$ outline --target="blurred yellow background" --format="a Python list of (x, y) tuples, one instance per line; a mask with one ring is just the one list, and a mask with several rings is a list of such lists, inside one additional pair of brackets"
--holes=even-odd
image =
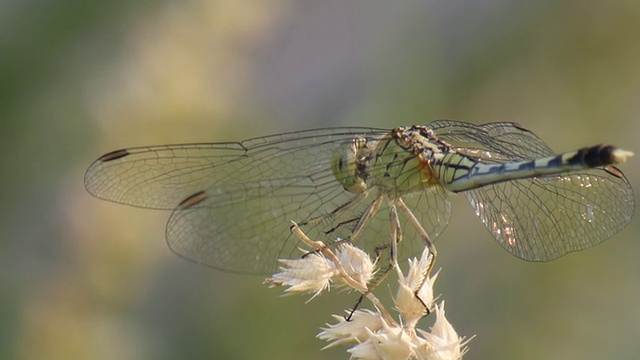
[[(292, 130), (345, 125), (388, 127), (425, 123), (441, 117), (475, 122), (516, 121), (528, 127), (560, 152), (605, 142), (640, 153), (640, 2), (627, 0), (602, 1), (437, 1), (419, 2), (352, 1), (148, 1), (26, 0), (0, 4), (1, 227), (0, 258), (0, 359), (322, 359), (349, 358), (342, 348), (319, 351), (325, 344), (313, 337), (331, 316), (353, 305), (354, 295), (329, 293), (305, 305), (306, 297), (279, 298), (282, 291), (261, 286), (262, 278), (229, 274), (198, 266), (173, 255), (162, 239), (168, 212), (143, 210), (99, 201), (84, 191), (83, 170), (101, 154), (123, 147), (169, 143), (229, 141)], [(446, 299), (448, 317), (461, 335), (474, 335), (466, 359), (640, 359), (640, 270), (640, 218), (599, 247), (543, 264), (527, 263), (509, 255), (497, 245), (461, 195), (456, 197), (452, 223), (438, 241), (440, 277), (435, 289)], [(640, 192), (640, 155), (621, 167), (636, 190)]]

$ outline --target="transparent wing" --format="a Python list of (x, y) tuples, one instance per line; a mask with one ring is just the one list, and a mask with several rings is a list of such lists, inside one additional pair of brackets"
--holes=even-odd
[[(191, 260), (225, 270), (247, 273), (264, 273), (274, 269), (279, 253), (294, 251), (297, 241), (289, 241), (291, 220), (301, 221), (312, 214), (330, 211), (353, 196), (335, 181), (331, 169), (332, 152), (341, 144), (351, 140), (356, 136), (373, 136), (380, 134), (380, 130), (365, 128), (335, 128), (282, 134), (252, 139), (237, 143), (194, 144), (144, 147), (120, 150), (104, 155), (92, 164), (85, 174), (85, 183), (89, 192), (99, 198), (140, 207), (174, 210), (167, 225), (166, 236), (169, 246), (178, 254)], [(200, 201), (189, 207), (177, 206), (195, 194), (200, 194)]]
[[(269, 183), (252, 183), (251, 187), (227, 188), (231, 193), (261, 193), (247, 201), (228, 202), (223, 206), (215, 206), (174, 210), (168, 222), (166, 236), (170, 246), (176, 253), (193, 261), (228, 271), (253, 274), (272, 273), (278, 266), (277, 260), (283, 258), (298, 258), (303, 254), (299, 249), (301, 245), (299, 239), (290, 233), (291, 220), (295, 220), (309, 237), (327, 244), (350, 236), (357, 222), (373, 199), (374, 194), (369, 194), (356, 205), (348, 210), (329, 215), (334, 210), (356, 199), (357, 195), (345, 191), (329, 177), (323, 184), (301, 178), (287, 186), (272, 187)], [(408, 198), (409, 206), (418, 205), (413, 211), (423, 222), (423, 226), (434, 238), (442, 232), (449, 221), (451, 211), (449, 202), (443, 189), (415, 194)], [(366, 225), (361, 235), (355, 241), (357, 246), (374, 255), (376, 249), (390, 242), (389, 214), (385, 204)], [(403, 223), (404, 239), (399, 246), (399, 257), (403, 259), (420, 251), (425, 245), (405, 219)], [(221, 194), (206, 199), (212, 203), (228, 201), (228, 197)], [(304, 222), (319, 215), (327, 215), (320, 222), (308, 224)], [(215, 190), (206, 193), (214, 194)]]
[[(477, 214), (494, 237), (507, 251), (520, 258), (531, 261), (549, 261), (573, 251), (585, 249), (599, 244), (627, 225), (631, 219), (635, 208), (633, 192), (629, 182), (617, 168), (597, 168), (554, 176), (548, 176), (500, 183), (464, 192)], [(514, 123), (491, 123), (478, 126), (454, 121), (437, 121), (431, 124), (439, 137), (456, 145), (458, 150), (477, 157), (483, 161), (500, 162), (535, 158), (554, 154), (552, 150), (531, 132)]]
[[(326, 244), (350, 237), (356, 225), (377, 194), (376, 189), (361, 195), (348, 192), (337, 182), (331, 169), (331, 161), (334, 151), (343, 148), (343, 141), (351, 141), (357, 136), (370, 136), (377, 139), (381, 134), (365, 134), (361, 131), (335, 141), (317, 143), (310, 146), (296, 148), (284, 154), (281, 145), (276, 156), (267, 160), (272, 168), (280, 170), (282, 166), (291, 167), (291, 171), (272, 171), (267, 177), (263, 170), (260, 177), (245, 177), (245, 181), (219, 183), (198, 195), (205, 199), (193, 207), (177, 207), (168, 221), (166, 236), (170, 246), (175, 252), (189, 259), (223, 270), (246, 273), (268, 273), (277, 268), (277, 260), (281, 258), (296, 258), (300, 256), (300, 242), (289, 230), (292, 220), (296, 221), (311, 239), (322, 241)], [(443, 231), (449, 220), (451, 212), (448, 197), (440, 186), (429, 191), (407, 197), (407, 203), (415, 207), (416, 216), (423, 221), (424, 228), (435, 236)], [(369, 220), (359, 238), (355, 240), (358, 246), (373, 255), (376, 249), (390, 242), (389, 214), (385, 202), (381, 209)], [(407, 231), (404, 242), (399, 245), (401, 255), (415, 254), (424, 247), (423, 240), (411, 233), (409, 224), (403, 224)], [(314, 166), (307, 165), (310, 160)]]
[[(289, 231), (292, 220), (302, 224), (303, 229), (310, 237), (327, 243), (349, 237), (355, 225), (375, 195), (366, 194), (356, 203), (358, 196), (345, 190), (336, 180), (331, 169), (332, 154), (357, 136), (379, 138), (386, 130), (363, 128), (335, 128), (290, 133), (248, 140), (241, 142), (144, 147), (116, 151), (105, 155), (92, 164), (85, 176), (86, 187), (95, 197), (130, 205), (160, 209), (174, 209), (167, 224), (166, 237), (172, 250), (185, 258), (223, 270), (244, 273), (268, 273), (277, 268), (277, 258), (298, 258), (300, 242)], [(424, 228), (434, 234), (440, 234), (450, 219), (450, 205), (443, 189), (438, 189), (408, 197), (407, 202), (416, 207), (416, 216), (424, 222)], [(389, 214), (383, 207), (368, 224), (357, 244), (370, 251), (389, 241)], [(413, 254), (425, 244), (400, 246)], [(321, 221), (306, 223), (310, 219), (319, 217)]]
[[(278, 258), (296, 258), (303, 254), (296, 249), (301, 246), (299, 240), (290, 233), (291, 221), (301, 222), (317, 214), (328, 213), (355, 196), (344, 190), (332, 177), (330, 171), (321, 171), (314, 175), (262, 180), (235, 184), (227, 184), (205, 190), (207, 198), (195, 207), (174, 209), (167, 224), (166, 237), (171, 249), (180, 255), (194, 261), (220, 269), (234, 272), (263, 274), (273, 271), (276, 267)], [(316, 240), (326, 240), (317, 232), (308, 234)], [(334, 219), (328, 219), (323, 226), (332, 227)]]
[(498, 241), (507, 251), (520, 258), (531, 261), (549, 261), (571, 252), (585, 249), (599, 244), (623, 228), (630, 222), (635, 207), (632, 189), (626, 178), (614, 176), (605, 169), (591, 169), (575, 173), (569, 173), (562, 175), (542, 177), (496, 184), (466, 192), (467, 198), (484, 224)]
[(334, 128), (287, 133), (251, 139), (241, 142), (188, 144), (130, 148), (111, 152), (99, 158), (88, 169), (85, 175), (85, 186), (92, 195), (102, 199), (140, 207), (171, 210), (191, 194), (208, 189), (216, 188), (222, 191), (224, 187), (240, 183), (248, 183), (271, 179), (300, 177), (326, 169), (331, 159), (331, 153), (337, 144), (351, 139), (357, 135), (374, 135), (384, 130), (365, 128)]
[(506, 122), (501, 122), (478, 125), (458, 121), (446, 120), (437, 120), (426, 125), (433, 129), (439, 138), (453, 145), (456, 150), (488, 162), (500, 162), (529, 159), (553, 155), (553, 151), (539, 138), (535, 134), (516, 123)]

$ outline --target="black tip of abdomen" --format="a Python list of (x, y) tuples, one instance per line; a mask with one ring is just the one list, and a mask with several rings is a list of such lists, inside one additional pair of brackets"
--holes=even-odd
[(614, 146), (608, 145), (598, 145), (590, 147), (579, 150), (575, 157), (577, 158), (589, 167), (596, 167), (608, 165), (614, 163), (614, 151), (618, 149)]

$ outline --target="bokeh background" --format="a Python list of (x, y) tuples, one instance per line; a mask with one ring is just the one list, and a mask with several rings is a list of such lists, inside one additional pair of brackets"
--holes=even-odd
[[(0, 359), (323, 359), (348, 358), (343, 348), (320, 351), (324, 343), (314, 338), (320, 326), (352, 304), (355, 296), (331, 292), (305, 305), (306, 297), (280, 297), (281, 290), (261, 286), (262, 278), (223, 273), (187, 262), (171, 253), (162, 239), (168, 212), (137, 209), (98, 201), (83, 190), (83, 171), (100, 154), (123, 147), (169, 143), (235, 140), (296, 129), (348, 125), (391, 127), (450, 117), (472, 122), (517, 121), (532, 129), (558, 151), (606, 142), (640, 152), (640, 2), (632, 0), (594, 1), (443, 0), (400, 2), (373, 1), (201, 0), (169, 1), (24, 0), (0, 2), (0, 213)], [(461, 196), (454, 197), (454, 219), (438, 243), (442, 272), (435, 290), (446, 298), (447, 314), (460, 335), (476, 335), (466, 359), (623, 359), (640, 358), (640, 263), (640, 218), (601, 246), (548, 263), (530, 264), (508, 255), (494, 241)], [(640, 157), (621, 167), (640, 193)]]

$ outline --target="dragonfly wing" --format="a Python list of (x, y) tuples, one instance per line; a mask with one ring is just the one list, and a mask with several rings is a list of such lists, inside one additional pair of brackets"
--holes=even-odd
[(599, 244), (623, 228), (630, 222), (635, 207), (632, 188), (626, 178), (614, 175), (603, 169), (596, 168), (578, 172), (499, 183), (465, 192), (466, 197), (486, 227), (504, 249), (518, 257), (530, 261), (549, 261), (571, 252), (582, 250)]
[(553, 151), (539, 138), (535, 134), (516, 123), (508, 122), (501, 122), (478, 125), (452, 120), (437, 120), (426, 125), (435, 131), (437, 137), (453, 145), (456, 151), (473, 156), (483, 161), (492, 162), (498, 162), (529, 159), (553, 155)]
[[(273, 272), (277, 267), (277, 259), (298, 257), (303, 254), (298, 249), (301, 245), (299, 239), (290, 233), (291, 220), (295, 221), (311, 239), (329, 244), (350, 237), (354, 228), (375, 196), (375, 190), (362, 196), (346, 191), (335, 180), (328, 163), (323, 170), (301, 177), (267, 179), (255, 182), (231, 184), (197, 193), (174, 210), (167, 224), (166, 237), (171, 250), (186, 258), (219, 269), (239, 273), (264, 274)], [(407, 195), (404, 200), (434, 240), (445, 228), (451, 215), (451, 205), (444, 190), (440, 187), (432, 187), (423, 192)], [(390, 243), (389, 215), (386, 201), (381, 208), (367, 223), (359, 237), (354, 240), (357, 246), (372, 254), (379, 248)], [(399, 245), (400, 256), (404, 258), (419, 252), (425, 244), (402, 215), (405, 240)]]
[[(628, 224), (634, 211), (633, 191), (628, 181), (620, 171), (614, 168), (597, 168), (553, 176), (547, 176), (499, 183), (465, 192), (467, 198), (477, 214), (494, 237), (507, 251), (523, 259), (533, 261), (548, 261), (568, 253), (588, 248), (600, 243), (608, 238)], [(554, 155), (553, 151), (536, 135), (516, 123), (492, 123), (477, 125), (456, 121), (438, 120), (429, 124), (435, 131), (438, 137), (453, 144), (455, 150), (477, 158), (484, 162), (502, 162), (523, 160)]]
[[(334, 128), (287, 133), (252, 139), (241, 142), (229, 143), (209, 143), (143, 147), (118, 150), (102, 156), (89, 167), (85, 175), (85, 186), (90, 193), (99, 198), (119, 203), (142, 207), (158, 209), (173, 209), (183, 200), (194, 193), (212, 188), (222, 188), (227, 184), (258, 181), (275, 177), (302, 176), (326, 166), (331, 159), (331, 152), (337, 143), (348, 141), (357, 135), (381, 133), (381, 130), (366, 128)], [(319, 156), (327, 156), (326, 160)]]
[[(200, 200), (197, 206), (177, 207), (173, 212), (167, 224), (166, 237), (170, 248), (178, 254), (188, 259), (219, 269), (238, 273), (263, 274), (271, 272), (277, 268), (277, 258), (297, 258), (303, 254), (297, 250), (301, 243), (290, 231), (291, 221), (300, 222), (316, 214), (329, 212), (340, 204), (348, 201), (355, 195), (346, 191), (333, 179), (326, 172), (320, 172), (319, 177), (305, 177), (273, 179), (247, 183), (243, 183), (210, 189), (198, 195)], [(316, 232), (312, 236), (320, 236)]]
[[(166, 237), (171, 248), (183, 257), (223, 270), (246, 273), (268, 273), (277, 268), (277, 258), (294, 258), (300, 255), (298, 238), (292, 237), (289, 228), (293, 219), (309, 237), (327, 244), (350, 237), (353, 230), (377, 193), (376, 187), (362, 196), (345, 190), (334, 177), (331, 162), (335, 151), (344, 151), (344, 142), (351, 141), (358, 135), (377, 140), (381, 134), (376, 130), (361, 130), (340, 134), (337, 140), (335, 132), (325, 140), (315, 134), (312, 146), (288, 146), (291, 140), (279, 145), (270, 140), (248, 146), (250, 157), (233, 160), (234, 183), (228, 179), (193, 194), (174, 210), (167, 225)], [(439, 186), (424, 192), (408, 195), (404, 200), (434, 239), (443, 231), (450, 218), (451, 208), (445, 191)], [(386, 201), (379, 211), (368, 221), (361, 234), (355, 241), (356, 245), (371, 253), (390, 242), (389, 216)], [(401, 246), (402, 254), (416, 254), (424, 245), (420, 237), (407, 234)], [(403, 229), (412, 229), (405, 219)], [(223, 170), (229, 166), (228, 162), (219, 167)], [(418, 247), (412, 239), (419, 239)], [(257, 167), (258, 171), (246, 172)]]
[[(247, 153), (240, 143), (219, 143), (217, 144), (194, 144), (142, 147), (120, 150), (104, 155), (91, 165), (85, 175), (85, 186), (92, 195), (102, 199), (124, 204), (155, 209), (172, 209), (189, 195), (202, 190), (204, 186), (224, 180), (224, 176), (234, 172)], [(219, 173), (217, 169), (222, 166), (227, 168), (226, 174)]]

